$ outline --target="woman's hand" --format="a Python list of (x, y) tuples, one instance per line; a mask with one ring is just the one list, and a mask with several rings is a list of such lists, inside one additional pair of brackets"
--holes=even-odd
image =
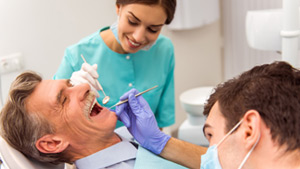
[(146, 100), (142, 96), (134, 97), (139, 92), (135, 89), (131, 89), (131, 90), (123, 95), (120, 100), (128, 99), (128, 103), (124, 103), (116, 107), (116, 113), (118, 117), (124, 124), (128, 129), (129, 131), (134, 137), (141, 145), (143, 147), (151, 151), (156, 154), (160, 154), (163, 149), (170, 138), (170, 136), (165, 134), (160, 130), (158, 126), (154, 115)]
[(99, 76), (97, 72), (97, 64), (92, 65), (92, 66), (87, 63), (83, 63), (81, 68), (79, 71), (73, 72), (73, 73), (70, 79), (71, 80), (71, 84), (75, 85), (73, 86), (85, 83), (88, 83), (90, 86), (92, 91), (95, 93), (96, 97), (98, 97), (100, 96), (98, 92), (98, 90), (102, 90), (97, 84), (97, 79)]

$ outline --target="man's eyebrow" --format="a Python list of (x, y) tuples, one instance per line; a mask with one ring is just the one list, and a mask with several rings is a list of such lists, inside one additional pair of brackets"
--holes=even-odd
[[(56, 104), (59, 104), (61, 100), (62, 94), (64, 92), (65, 88), (64, 86), (59, 92), (56, 97)], [(70, 83), (70, 79), (67, 79), (65, 82), (66, 85), (68, 86)]]
[[(140, 22), (141, 22), (139, 18), (135, 16), (132, 12), (129, 11), (128, 13), (130, 13), (134, 18)], [(157, 25), (149, 25), (152, 27), (160, 27), (164, 25), (165, 24), (161, 24)]]
[(61, 89), (57, 95), (56, 98), (56, 104), (59, 105), (60, 103), (62, 94), (64, 89)]
[(203, 133), (205, 137), (205, 129), (207, 128), (211, 128), (211, 125), (210, 125), (206, 123), (205, 124), (203, 127)]
[(69, 79), (66, 80), (66, 85), (67, 85), (71, 84), (71, 80)]

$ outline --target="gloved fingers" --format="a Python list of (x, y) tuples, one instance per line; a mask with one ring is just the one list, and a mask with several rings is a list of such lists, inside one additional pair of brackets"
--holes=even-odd
[(118, 119), (123, 122), (123, 123), (128, 129), (131, 125), (130, 119), (128, 115), (128, 114), (124, 112), (125, 113), (121, 113)]
[(119, 120), (123, 122), (126, 127), (130, 127), (131, 126), (130, 119), (128, 113), (127, 109), (128, 110), (127, 106), (128, 108), (128, 104), (126, 103), (123, 104), (119, 105), (116, 108), (116, 115), (117, 115)]
[(96, 89), (99, 89), (100, 90), (97, 84), (96, 79), (95, 80), (92, 76), (91, 77), (89, 73), (82, 71), (78, 72), (79, 75), (78, 80), (82, 81), (83, 82), (88, 83)]
[(73, 86), (81, 84), (82, 82), (85, 83), (89, 83), (85, 80), (83, 80), (78, 70), (77, 72), (73, 72), (71, 78), (70, 79), (71, 83)]
[(99, 93), (95, 88), (91, 87), (91, 91), (95, 94), (95, 98), (96, 96), (97, 98), (101, 96), (100, 95)]
[(128, 100), (128, 104), (129, 102), (130, 108), (131, 108), (133, 113), (136, 115), (140, 114), (141, 111), (142, 113), (142, 107), (144, 106), (140, 105), (140, 104), (134, 94), (135, 93), (129, 93)]
[(86, 83), (89, 84), (90, 87), (92, 92), (94, 93), (96, 97), (99, 97), (100, 96), (96, 88), (92, 85), (84, 78), (82, 77), (80, 71), (76, 71), (78, 72), (73, 72), (73, 73), (70, 79), (72, 85), (74, 86)]
[(97, 66), (98, 68), (97, 64), (93, 64), (95, 65), (92, 65), (93, 69), (97, 71)]
[(136, 116), (139, 116), (145, 118), (154, 118), (155, 120), (154, 114), (151, 109), (147, 101), (141, 95), (137, 97), (135, 97), (135, 95), (130, 94), (129, 97), (128, 101), (133, 112)]
[(70, 79), (72, 84), (75, 85), (76, 85), (84, 83), (89, 83), (90, 85), (94, 85), (95, 87), (96, 83), (94, 79), (85, 72), (81, 71), (75, 71), (77, 72), (73, 72), (71, 77)]
[(89, 73), (94, 79), (97, 79), (99, 76), (97, 72), (97, 65), (95, 70), (94, 68), (95, 66), (94, 67), (95, 64), (92, 66), (87, 63), (83, 63), (82, 66), (82, 70)]
[(123, 100), (128, 99), (129, 94), (131, 94), (131, 93), (135, 95), (135, 94), (140, 93), (134, 88), (133, 88), (127, 92), (120, 97), (120, 100)]
[(125, 107), (124, 106), (125, 102), (124, 104), (119, 104), (121, 105), (116, 106), (115, 111), (116, 114), (119, 118), (119, 115), (123, 112)]

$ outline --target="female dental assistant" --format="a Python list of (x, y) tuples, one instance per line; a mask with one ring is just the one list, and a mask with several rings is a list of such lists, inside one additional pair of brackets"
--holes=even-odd
[[(81, 57), (83, 54), (88, 64), (98, 64), (97, 73), (100, 75), (98, 79), (101, 84), (106, 95), (110, 97), (109, 102), (103, 106), (109, 107), (117, 103), (122, 94), (133, 88), (143, 91), (158, 84), (157, 88), (143, 95), (148, 102), (155, 115), (159, 128), (170, 126), (175, 122), (174, 93), (174, 66), (175, 62), (173, 45), (169, 39), (160, 34), (162, 27), (172, 21), (174, 15), (176, 4), (176, 0), (116, 0), (116, 11), (118, 15), (118, 20), (110, 27), (105, 27), (66, 49), (64, 57), (58, 70), (54, 76), (54, 79), (67, 79), (71, 78), (73, 72), (79, 71), (84, 62)], [(100, 96), (97, 100), (101, 104), (104, 96), (100, 92)], [(123, 124), (118, 120), (117, 127)]]

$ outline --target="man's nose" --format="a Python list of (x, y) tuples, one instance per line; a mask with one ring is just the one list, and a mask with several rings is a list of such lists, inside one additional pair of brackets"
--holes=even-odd
[(72, 96), (70, 97), (75, 97), (79, 99), (81, 101), (85, 99), (87, 95), (90, 91), (91, 89), (89, 84), (87, 83), (82, 83), (84, 84), (80, 84), (75, 86), (71, 88), (70, 87), (69, 94)]
[(133, 36), (135, 41), (141, 43), (145, 41), (146, 35), (146, 31), (144, 27), (142, 26), (139, 27), (134, 31)]

